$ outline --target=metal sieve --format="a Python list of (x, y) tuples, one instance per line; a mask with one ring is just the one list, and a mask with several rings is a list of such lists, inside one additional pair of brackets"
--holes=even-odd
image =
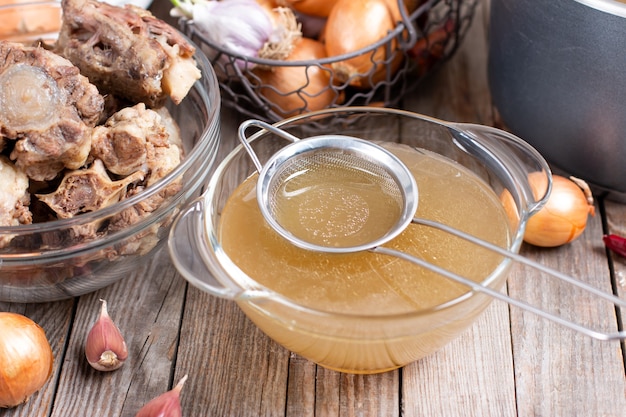
[[(418, 192), (415, 180), (409, 169), (394, 155), (385, 149), (371, 142), (349, 136), (331, 135), (312, 137), (302, 140), (280, 129), (261, 121), (249, 120), (240, 125), (240, 136), (259, 173), (256, 193), (262, 215), (275, 231), (298, 247), (319, 252), (348, 253), (366, 250), (385, 243), (400, 234), (414, 218), (418, 202)], [(323, 199), (329, 194), (340, 195), (339, 204), (326, 207), (328, 213), (303, 213), (302, 208), (298, 211), (297, 216), (308, 216), (312, 223), (320, 225), (314, 230), (296, 230), (294, 221), (290, 221), (289, 214), (294, 211), (292, 205), (302, 201), (297, 198), (305, 193), (311, 194), (314, 189), (321, 189), (322, 203), (333, 204), (333, 199)], [(245, 138), (245, 130), (254, 124), (292, 142), (276, 153), (262, 166), (252, 148)], [(357, 193), (363, 191), (373, 194), (383, 202), (378, 213), (363, 213), (358, 208), (366, 205)], [(334, 217), (332, 226), (328, 224), (330, 219), (325, 217)], [(355, 187), (355, 192), (349, 193), (348, 187)], [(387, 221), (380, 223), (381, 216)], [(376, 230), (371, 232), (372, 225)]]
[[(418, 187), (412, 173), (400, 159), (379, 145), (359, 138), (339, 135), (323, 135), (301, 139), (277, 127), (258, 120), (247, 120), (239, 126), (239, 138), (253, 162), (259, 174), (256, 191), (259, 208), (269, 226), (293, 245), (308, 250), (326, 253), (350, 253), (365, 251), (396, 257), (423, 267), (466, 286), (473, 291), (480, 292), (597, 339), (604, 340), (626, 340), (626, 331), (607, 333), (594, 330), (504, 294), (496, 290), (404, 252), (382, 246), (397, 236), (412, 223), (435, 228), (497, 253), (510, 260), (519, 262), (611, 302), (616, 306), (626, 307), (626, 301), (567, 275), (526, 258), (514, 252), (490, 243), (441, 223), (415, 217), (418, 204)], [(253, 125), (292, 142), (272, 155), (263, 166), (246, 137), (246, 130)], [(317, 187), (327, 190), (336, 187), (337, 193), (325, 194), (315, 201), (328, 208), (320, 220), (320, 212), (309, 214), (305, 203), (297, 198)], [(358, 197), (347, 202), (342, 201), (352, 194), (350, 188), (369, 193), (373, 202), (382, 203), (380, 212), (359, 214)], [(310, 230), (297, 230), (297, 222), (304, 215), (321, 225)], [(324, 228), (328, 219), (324, 216), (331, 218), (332, 227)], [(362, 230), (376, 227), (373, 234)]]

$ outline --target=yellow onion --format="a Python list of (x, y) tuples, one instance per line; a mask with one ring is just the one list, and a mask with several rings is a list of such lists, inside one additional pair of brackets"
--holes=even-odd
[[(282, 117), (286, 117), (309, 111), (319, 110), (328, 107), (335, 102), (341, 102), (341, 94), (330, 88), (331, 82), (331, 69), (320, 67), (316, 65), (300, 65), (292, 66), (276, 65), (269, 68), (262, 68), (258, 67), (253, 70), (254, 77), (251, 77), (251, 83), (257, 87), (257, 94), (271, 104), (274, 111)], [(325, 50), (324, 45), (317, 41), (306, 38), (302, 38), (295, 44), (292, 52), (285, 61), (289, 62), (300, 61), (311, 61), (325, 58)]]
[(280, 6), (280, 4), (281, 0), (256, 0), (257, 3), (263, 7), (268, 11), (270, 11), (275, 8)]
[(339, 0), (277, 0), (278, 3), (286, 6), (290, 7), (298, 12), (313, 16), (322, 17), (328, 17), (333, 7)]
[(409, 13), (410, 13), (414, 11), (421, 5), (427, 1), (425, 0), (404, 0), (403, 2), (407, 9)]
[[(584, 182), (576, 179), (553, 175), (552, 191), (544, 207), (538, 212), (529, 218), (524, 237), (524, 241), (535, 246), (548, 247), (556, 247), (570, 242), (579, 237), (585, 229), (589, 215), (595, 215), (595, 210), (590, 191)], [(545, 176), (531, 174), (528, 179), (535, 193), (546, 188), (540, 183)]]
[[(324, 39), (328, 56), (331, 57), (359, 51), (369, 47), (387, 37), (389, 31), (393, 30), (401, 19), (398, 0), (339, 0), (329, 15), (324, 32)], [(386, 77), (388, 69), (393, 75), (402, 62), (403, 55), (396, 50), (397, 43), (395, 38), (375, 49), (362, 53), (355, 57), (333, 63), (332, 67), (338, 80), (343, 83), (347, 82), (354, 87), (365, 88), (371, 88)], [(387, 50), (390, 46), (392, 56), (388, 56)]]
[(29, 318), (17, 313), (0, 312), (0, 407), (5, 408), (16, 406), (27, 401), (30, 396), (41, 388), (49, 378), (52, 372), (53, 362), (53, 353), (44, 331), (40, 326)]

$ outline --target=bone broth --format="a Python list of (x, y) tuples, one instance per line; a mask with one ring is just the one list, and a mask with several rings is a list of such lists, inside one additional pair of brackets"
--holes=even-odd
[(274, 206), (278, 223), (295, 236), (305, 241), (325, 247), (346, 247), (364, 244), (375, 240), (386, 234), (392, 227), (401, 214), (401, 205), (398, 197), (389, 196), (388, 192), (390, 179), (364, 169), (355, 169), (339, 165), (322, 164), (311, 164), (309, 168), (290, 175), (278, 188)]
[[(408, 262), (397, 258), (365, 251), (351, 254), (323, 254), (297, 248), (281, 237), (266, 224), (257, 205), (255, 189), (257, 178), (256, 174), (244, 181), (229, 198), (221, 215), (219, 238), (226, 254), (246, 274), (262, 285), (288, 298), (299, 305), (319, 311), (351, 315), (383, 316), (393, 314), (409, 314), (437, 306), (468, 292), (467, 287)], [(416, 215), (441, 222), (503, 247), (509, 244), (509, 226), (505, 212), (497, 196), (485, 183), (465, 168), (434, 153), (396, 144), (381, 144), (396, 155), (410, 168), (418, 184), (419, 203)], [(324, 320), (299, 327), (297, 316), (287, 325), (265, 315), (262, 310), (242, 300), (239, 305), (261, 329), (281, 343), (302, 352), (311, 359), (329, 363), (329, 356), (337, 355), (336, 364), (328, 367), (355, 372), (364, 369), (393, 369), (395, 361), (393, 356), (412, 349), (417, 341), (408, 339), (393, 348), (389, 342), (325, 340), (315, 333), (315, 326), (325, 326)], [(320, 229), (315, 213), (339, 206), (341, 214), (337, 224), (357, 224), (356, 229), (368, 229), (368, 220), (383, 225), (386, 200), (352, 185), (349, 191), (340, 191), (343, 176), (336, 175), (328, 188), (306, 183), (300, 188), (299, 203), (288, 204), (292, 226), (306, 230), (325, 230), (331, 245), (333, 236), (350, 234), (353, 230), (334, 230), (331, 217), (324, 215), (324, 227)], [(471, 279), (481, 281), (494, 272), (502, 261), (502, 257), (468, 242), (432, 228), (412, 224), (385, 246), (399, 249)], [(416, 343), (427, 348), (428, 343), (443, 344), (446, 334), (431, 334)], [(340, 201), (339, 205), (327, 203), (331, 199)], [(346, 334), (357, 330), (345, 328)]]

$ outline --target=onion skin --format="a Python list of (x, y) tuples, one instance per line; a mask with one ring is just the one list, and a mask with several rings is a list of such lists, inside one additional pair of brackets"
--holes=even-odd
[[(553, 175), (552, 192), (543, 208), (528, 219), (524, 238), (524, 242), (541, 247), (557, 247), (573, 241), (581, 235), (585, 229), (589, 215), (595, 215), (594, 207), (581, 187), (571, 180), (561, 176)], [(538, 180), (531, 173), (529, 181), (534, 191)]]
[[(369, 47), (387, 36), (389, 31), (393, 30), (401, 19), (399, 7), (397, 0), (339, 0), (329, 15), (323, 36), (326, 44), (327, 55), (331, 57), (353, 52)], [(389, 45), (384, 44), (375, 49), (346, 60), (332, 63), (332, 67), (339, 81), (343, 83), (348, 82), (351, 86), (359, 88), (371, 88), (386, 78), (388, 69), (394, 75), (402, 62), (404, 55), (396, 51), (392, 57), (386, 55), (386, 48), (390, 47), (392, 52), (396, 50), (397, 44), (396, 40), (392, 39)]]
[(404, 0), (403, 2), (406, 7), (408, 12), (411, 13), (416, 10), (419, 6), (426, 2), (426, 0)]
[(27, 401), (30, 396), (43, 387), (52, 374), (53, 364), (53, 353), (44, 331), (40, 326), (29, 318), (17, 313), (0, 312), (0, 407), (5, 408), (14, 407)]
[[(279, 2), (301, 13), (319, 17), (328, 17), (332, 9), (339, 0), (276, 0)], [(358, 2), (362, 0), (352, 0)]]
[(281, 6), (279, 4), (280, 0), (256, 0), (256, 2), (270, 12), (273, 8)]
[[(342, 96), (331, 88), (331, 69), (326, 70), (316, 66), (284, 66), (276, 65), (269, 69), (255, 68), (252, 73), (260, 79), (251, 79), (251, 83), (258, 86), (257, 93), (274, 105), (271, 109), (283, 117), (288, 117), (304, 112), (319, 110), (328, 107), (335, 102), (342, 102)], [(285, 61), (301, 61), (318, 60), (325, 57), (325, 50), (324, 45), (317, 41), (302, 37), (294, 46), (294, 50)]]

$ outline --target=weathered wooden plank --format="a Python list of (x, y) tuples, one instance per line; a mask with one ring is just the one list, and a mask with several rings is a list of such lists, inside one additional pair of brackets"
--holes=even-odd
[[(626, 407), (625, 402), (624, 365), (620, 344), (616, 342), (599, 342), (513, 308), (511, 316), (518, 412), (520, 416), (587, 416), (591, 415), (622, 416)], [(511, 296), (519, 297), (560, 314), (564, 314), (608, 331), (616, 331), (616, 318), (612, 305), (600, 301), (580, 292), (556, 283), (527, 268), (519, 268), (508, 282)], [(587, 229), (580, 239), (569, 245), (555, 249), (542, 249), (525, 246), (522, 253), (542, 263), (575, 276), (607, 291), (611, 290), (605, 254), (601, 241), (602, 228), (600, 215), (591, 220)], [(614, 217), (626, 218), (626, 207), (614, 207)]]
[(377, 374), (365, 375), (345, 374), (318, 367), (316, 387), (317, 397), (315, 411), (315, 416), (391, 416), (400, 415), (400, 403), (399, 399), (400, 387), (400, 370)]
[[(148, 400), (168, 389), (186, 373), (190, 376), (182, 395), (183, 415), (292, 416), (438, 415), (525, 416), (621, 416), (626, 406), (623, 353), (619, 343), (597, 342), (513, 308), (509, 325), (509, 308), (501, 302), (494, 302), (473, 326), (439, 352), (400, 370), (378, 375), (347, 375), (323, 369), (277, 345), (258, 330), (241, 312), (233, 302), (217, 299), (187, 286), (170, 264), (167, 254), (162, 252), (149, 264), (125, 280), (100, 291), (74, 300), (43, 304), (0, 304), (0, 309), (21, 312), (43, 325), (56, 357), (52, 380), (24, 406), (0, 412), (4, 416), (61, 416), (74, 415), (131, 416)], [(458, 53), (405, 102), (408, 109), (448, 120), (494, 124), (486, 80), (486, 23), (488, 1), (481, 2), (472, 29)], [(574, 291), (565, 290), (534, 272), (518, 267), (509, 281), (510, 293), (562, 312), (571, 309), (586, 321), (615, 330), (615, 313), (611, 308)], [(524, 248), (524, 254), (610, 290), (606, 253), (600, 239), (602, 232), (600, 216), (594, 219), (581, 239), (560, 249)], [(108, 299), (111, 314), (128, 339), (131, 356), (122, 369), (105, 375), (89, 369), (84, 358), (82, 344), (99, 308), (98, 298)], [(626, 205), (606, 202), (608, 230), (626, 236)], [(225, 110), (221, 156), (237, 144), (235, 129), (240, 116)], [(618, 292), (626, 292), (626, 260), (611, 255)]]
[[(513, 362), (510, 341), (508, 307), (504, 303), (494, 302), (471, 328), (439, 352), (403, 369), (403, 409), (406, 416), (435, 415), (449, 416), (454, 415), (507, 416), (515, 415), (515, 406)], [(405, 107), (413, 111), (449, 121), (475, 123), (492, 125), (494, 121), (486, 73), (486, 42), (488, 16), (485, 3), (479, 3), (475, 11), (474, 19), (466, 38), (456, 54), (447, 62), (445, 66), (405, 101)]]
[[(606, 200), (604, 204), (606, 215), (606, 233), (612, 233), (626, 238), (626, 202), (621, 202)], [(611, 265), (614, 267), (614, 277), (617, 294), (626, 299), (626, 258), (612, 252), (610, 254)], [(623, 309), (622, 313), (626, 314), (626, 309)]]
[(312, 417), (316, 415), (316, 386), (315, 386), (317, 367), (314, 363), (296, 354), (292, 353), (290, 357), (288, 383), (286, 417)]
[(194, 416), (199, 415), (221, 416), (231, 415), (242, 416), (281, 416), (285, 413), (289, 364), (289, 352), (278, 345), (262, 333), (251, 321), (247, 319), (234, 302), (213, 297), (194, 288), (189, 288), (177, 362), (176, 372), (179, 377), (186, 373), (190, 376), (189, 386), (185, 388), (184, 415)]
[[(516, 387), (519, 415), (582, 416), (623, 416), (626, 406), (624, 366), (619, 342), (601, 342), (515, 308), (511, 310), (511, 326), (515, 365)], [(605, 331), (617, 330), (615, 311), (612, 305), (529, 268), (519, 268), (509, 282), (510, 294), (559, 315)], [(591, 218), (585, 231), (581, 237), (568, 245), (552, 249), (524, 246), (523, 254), (543, 264), (576, 277), (606, 291), (611, 291), (609, 272), (601, 238), (602, 234), (601, 218)]]
[[(268, 338), (243, 314), (234, 301), (219, 299), (190, 286), (187, 296), (176, 367), (176, 380), (189, 373), (189, 379), (183, 394), (183, 414), (192, 416), (199, 415), (275, 416), (285, 415), (290, 353)], [(236, 134), (237, 126), (243, 118), (231, 109), (222, 109), (222, 142), (218, 157), (219, 161), (239, 143)]]
[[(613, 233), (626, 238), (626, 201), (616, 201), (604, 200), (605, 220), (605, 234)], [(620, 255), (612, 252), (607, 252), (609, 259), (609, 263), (612, 269), (612, 275), (614, 291), (621, 299), (626, 299), (626, 257)], [(622, 331), (626, 323), (626, 308), (621, 308), (619, 312), (622, 324)], [(626, 370), (626, 343), (622, 343), (622, 354), (625, 361), (624, 365)]]
[[(58, 389), (52, 416), (88, 415), (93, 416), (133, 416), (144, 403), (170, 388), (171, 373), (178, 336), (185, 287), (185, 283), (179, 276), (163, 252), (152, 257), (150, 261), (126, 278), (113, 285), (80, 298), (61, 371)], [(130, 355), (122, 368), (112, 372), (101, 372), (93, 370), (86, 361), (84, 354), (84, 344), (88, 331), (96, 320), (100, 309), (99, 299), (107, 299), (110, 314), (124, 335)]]
[(487, 416), (516, 416), (515, 393), (507, 308), (498, 301), (494, 301), (474, 325), (455, 340), (438, 352), (404, 368), (403, 373), (403, 393), (404, 411), (406, 416), (459, 416), (464, 415)]

